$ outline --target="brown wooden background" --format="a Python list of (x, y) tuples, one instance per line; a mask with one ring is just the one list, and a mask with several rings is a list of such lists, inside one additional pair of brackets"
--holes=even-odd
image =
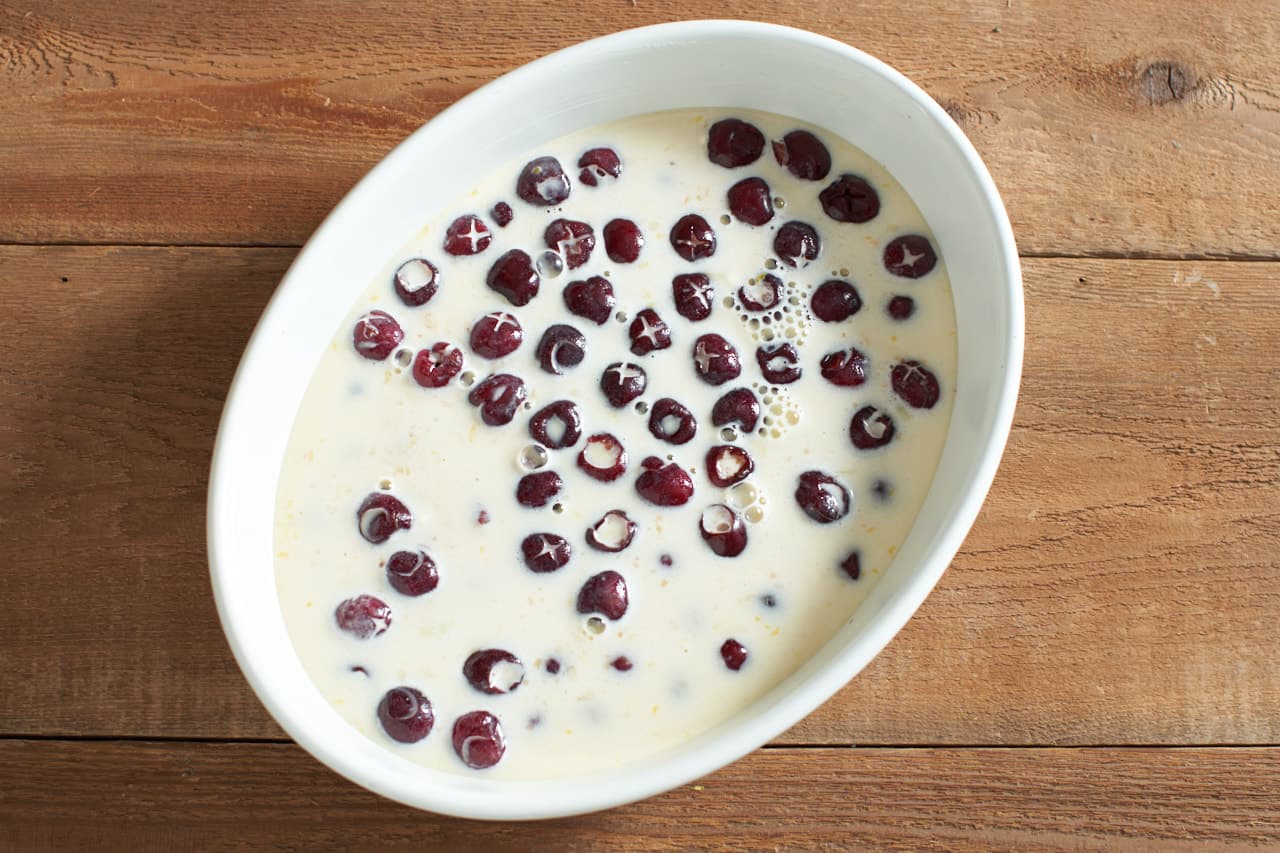
[(398, 140), (462, 94), (547, 51), (620, 28), (731, 11), (664, 0), (568, 0), (510, 5), (427, 2), (0, 2), (0, 848), (343, 846), (489, 846), (624, 849), (918, 847), (1196, 850), (1280, 843), (1280, 291), (1280, 6), (1269, 0), (1077, 2), (1073, 0), (775, 0), (734, 4), (731, 15), (803, 26), (862, 47), (911, 75), (948, 108), (983, 154), (1005, 196), (1024, 257), (1028, 318), (1025, 382), (1009, 450), (984, 512), (950, 571), (915, 619), (864, 674), (778, 742), (693, 786), (601, 815), (530, 825), (489, 825), (442, 819), (387, 803), (338, 778), (285, 740), (241, 679), (218, 628), (207, 579), (203, 532), (206, 471), (222, 398), (253, 323), (297, 248), (344, 192)]

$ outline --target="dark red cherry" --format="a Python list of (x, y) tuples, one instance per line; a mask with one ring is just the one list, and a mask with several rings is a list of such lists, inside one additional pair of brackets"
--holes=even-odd
[(745, 524), (736, 512), (724, 504), (715, 504), (705, 509), (700, 518), (700, 532), (702, 537), (713, 552), (719, 556), (732, 558), (741, 554), (746, 547), (748, 538)]
[(857, 411), (850, 422), (850, 438), (855, 447), (862, 450), (874, 449), (888, 444), (893, 438), (896, 430), (894, 422), (888, 413), (872, 405), (867, 405)]
[(373, 310), (361, 316), (355, 325), (353, 333), (353, 344), (357, 353), (367, 359), (377, 361), (385, 360), (403, 339), (403, 331), (398, 323), (391, 315), (379, 310)]
[(913, 408), (932, 408), (938, 401), (940, 394), (939, 382), (933, 372), (916, 360), (908, 360), (892, 366), (891, 375), (891, 382), (894, 392)]
[(552, 675), (558, 674), (561, 670), (562, 666), (559, 660), (555, 658), (548, 658), (544, 665), (547, 672)]
[(616, 408), (622, 408), (642, 395), (647, 387), (647, 377), (643, 368), (633, 363), (614, 363), (605, 368), (600, 381), (600, 388), (611, 405)]
[(598, 613), (612, 620), (622, 619), (628, 608), (628, 588), (623, 576), (616, 571), (608, 570), (592, 576), (584, 583), (579, 592), (576, 605), (578, 613), (587, 614)]
[(385, 732), (393, 739), (401, 743), (416, 743), (429, 735), (434, 725), (434, 716), (431, 704), (425, 695), (415, 688), (401, 685), (388, 690), (378, 705), (377, 716)]
[(820, 362), (821, 375), (830, 382), (840, 387), (856, 387), (863, 384), (867, 377), (867, 360), (865, 355), (854, 346), (844, 350), (839, 350), (825, 355)]
[(427, 303), (437, 292), (440, 282), (440, 274), (438, 268), (427, 259), (416, 258), (405, 261), (398, 267), (393, 277), (393, 286), (396, 293), (403, 303), (411, 307), (418, 307)]
[(569, 196), (571, 188), (569, 179), (558, 160), (550, 155), (536, 158), (525, 165), (517, 179), (516, 192), (519, 197), (530, 204), (542, 207), (550, 207), (560, 204)]
[(735, 184), (728, 190), (728, 200), (731, 213), (739, 220), (751, 225), (758, 226), (764, 225), (772, 219), (774, 214), (773, 203), (769, 186), (761, 177), (750, 177)]
[(800, 507), (810, 518), (824, 524), (840, 520), (846, 516), (851, 508), (851, 499), (848, 490), (831, 476), (819, 471), (810, 470), (800, 474), (795, 494), (795, 498)]
[(608, 178), (617, 179), (621, 173), (621, 163), (618, 155), (612, 148), (594, 148), (585, 152), (579, 159), (578, 164), (580, 170), (579, 179), (584, 185), (595, 187), (599, 182)]
[(754, 431), (761, 413), (759, 401), (755, 394), (748, 388), (737, 388), (726, 393), (714, 404), (712, 412), (712, 423), (716, 426), (737, 425), (745, 434)]
[(898, 295), (891, 298), (887, 305), (886, 309), (889, 316), (893, 319), (899, 321), (903, 321), (908, 319), (913, 315), (915, 308), (914, 300), (910, 296)]
[(590, 320), (598, 325), (604, 324), (612, 316), (616, 303), (612, 286), (608, 279), (600, 276), (593, 276), (585, 280), (572, 281), (563, 290), (563, 300), (569, 311), (576, 315)]
[(670, 329), (667, 325), (653, 309), (647, 308), (640, 311), (632, 322), (629, 328), (629, 334), (631, 341), (631, 351), (637, 355), (645, 355), (651, 352), (669, 347), (671, 343)]
[(911, 234), (897, 237), (887, 245), (884, 251), (883, 260), (886, 269), (895, 276), (912, 279), (920, 278), (932, 271), (937, 261), (936, 253), (929, 240), (921, 235)]
[(711, 126), (708, 136), (708, 157), (714, 163), (726, 168), (735, 168), (748, 165), (758, 159), (763, 151), (765, 142), (763, 134), (753, 125), (739, 119), (729, 118), (717, 122)]
[(360, 534), (364, 539), (372, 544), (380, 544), (386, 541), (398, 530), (409, 530), (412, 524), (412, 514), (406, 505), (396, 497), (385, 492), (371, 492), (362, 501), (356, 511), (356, 517)]
[(765, 311), (775, 308), (781, 300), (783, 282), (775, 275), (766, 273), (751, 279), (744, 285), (739, 288), (738, 293), (739, 300), (746, 310), (754, 312)]
[(518, 249), (513, 249), (500, 256), (489, 271), (486, 279), (489, 287), (504, 296), (514, 306), (524, 306), (537, 295), (540, 284), (540, 278), (528, 253)]
[(820, 254), (820, 240), (816, 231), (812, 226), (803, 222), (793, 221), (785, 224), (778, 230), (774, 240), (774, 250), (779, 259), (789, 267), (805, 267)]
[(411, 551), (397, 551), (388, 558), (386, 565), (386, 575), (389, 583), (397, 591), (408, 596), (420, 596), (434, 590), (439, 584), (439, 573), (435, 562), (422, 548)]
[(642, 463), (643, 470), (636, 482), (636, 491), (646, 500), (658, 506), (679, 506), (688, 502), (694, 491), (693, 481), (689, 474), (674, 462), (663, 463), (658, 457), (649, 456)]
[(864, 223), (874, 218), (880, 210), (880, 200), (876, 191), (862, 176), (846, 173), (825, 188), (818, 196), (824, 211), (835, 221), (847, 223)]
[(841, 571), (851, 580), (858, 580), (861, 572), (860, 563), (860, 553), (855, 550), (848, 555), (842, 562), (840, 566)]
[(596, 243), (593, 229), (588, 223), (560, 218), (550, 223), (544, 233), (544, 239), (547, 246), (561, 255), (569, 269), (575, 269), (588, 261)]
[(581, 418), (577, 406), (569, 400), (559, 400), (549, 404), (541, 409), (532, 416), (529, 423), (529, 431), (534, 440), (551, 449), (561, 449), (573, 446), (581, 437)]
[(598, 550), (610, 553), (617, 553), (628, 547), (633, 540), (638, 526), (621, 510), (611, 510), (605, 514), (586, 531), (586, 539), (589, 545)]
[(526, 399), (527, 392), (523, 381), (512, 374), (495, 374), (484, 379), (473, 388), (468, 396), (468, 401), (479, 408), (482, 420), (490, 426), (501, 426), (510, 422)]
[(469, 214), (455, 218), (446, 231), (444, 248), (450, 255), (459, 256), (475, 255), (485, 250), (490, 244), (492, 237), (487, 226), (476, 216)]
[(756, 358), (762, 374), (767, 381), (773, 384), (785, 384), (795, 382), (800, 378), (802, 370), (798, 363), (799, 357), (797, 350), (791, 343), (784, 343), (761, 346), (757, 349)]
[(628, 657), (624, 656), (618, 656), (610, 662), (611, 667), (620, 672), (626, 672), (631, 670), (634, 665)]
[(572, 547), (564, 537), (551, 533), (537, 533), (525, 537), (520, 547), (526, 566), (535, 573), (553, 572), (565, 566), (570, 560), (572, 553)]
[(793, 130), (784, 136), (783, 140), (773, 142), (773, 149), (776, 160), (796, 177), (805, 180), (815, 181), (824, 179), (829, 173), (831, 165), (831, 156), (826, 146), (811, 133), (803, 130)]
[(544, 506), (556, 498), (563, 488), (563, 482), (559, 475), (553, 471), (547, 470), (526, 474), (519, 480), (516, 490), (516, 499), (521, 505), (532, 508), (538, 508)]
[(497, 226), (504, 228), (514, 219), (514, 213), (510, 205), (504, 201), (500, 201), (494, 205), (490, 212), (491, 217)]
[(720, 649), (721, 657), (727, 668), (733, 671), (739, 671), (748, 659), (747, 649), (737, 640), (731, 638), (725, 640)]
[(854, 285), (846, 281), (832, 279), (825, 282), (816, 289), (811, 299), (811, 308), (815, 317), (824, 322), (840, 322), (856, 314), (861, 309), (862, 301)]
[(472, 687), (485, 694), (496, 695), (514, 692), (524, 680), (525, 671), (522, 662), (511, 652), (501, 649), (484, 649), (471, 653), (463, 664), (463, 675)]
[(413, 362), (411, 372), (415, 381), (424, 388), (440, 388), (446, 386), (456, 377), (463, 367), (464, 360), (462, 349), (444, 340), (418, 352)]
[(753, 461), (747, 450), (735, 445), (716, 445), (708, 450), (705, 461), (707, 475), (712, 484), (717, 487), (729, 487), (747, 478), (755, 470)]
[(741, 374), (741, 364), (738, 352), (725, 338), (718, 334), (710, 333), (698, 337), (693, 348), (693, 361), (697, 375), (706, 382), (713, 385), (719, 385), (736, 378)]
[(715, 255), (716, 239), (714, 231), (703, 217), (690, 213), (680, 218), (671, 229), (670, 242), (676, 253), (686, 261), (694, 261)]
[(358, 595), (339, 604), (335, 610), (335, 618), (339, 629), (362, 640), (381, 635), (388, 629), (392, 621), (391, 609), (380, 599), (371, 595)]
[(516, 317), (508, 312), (495, 311), (483, 316), (473, 325), (470, 337), (470, 344), (473, 351), (482, 357), (490, 359), (496, 359), (504, 357), (515, 351), (523, 341), (523, 330)]
[(628, 459), (625, 449), (616, 437), (608, 433), (598, 433), (589, 437), (586, 444), (577, 459), (577, 464), (582, 471), (592, 478), (602, 482), (611, 482), (621, 477), (627, 468)]
[(575, 328), (566, 324), (554, 324), (545, 331), (538, 345), (537, 354), (541, 366), (546, 372), (557, 375), (580, 364), (585, 357), (587, 344), (585, 336)]
[(637, 261), (645, 242), (644, 237), (636, 223), (628, 219), (617, 218), (607, 223), (603, 230), (606, 252), (610, 259), (618, 263), (631, 263)]
[(498, 718), (486, 711), (476, 710), (462, 715), (455, 721), (452, 732), (452, 742), (455, 752), (463, 763), (473, 769), (486, 769), (497, 764), (505, 754), (505, 736)]
[(695, 436), (697, 428), (697, 422), (690, 410), (672, 398), (661, 398), (654, 403), (651, 409), (648, 423), (650, 434), (659, 439), (677, 445), (685, 444)]
[(711, 314), (714, 292), (708, 277), (701, 273), (688, 273), (675, 276), (672, 281), (673, 299), (678, 313), (690, 321), (698, 321), (706, 319)]

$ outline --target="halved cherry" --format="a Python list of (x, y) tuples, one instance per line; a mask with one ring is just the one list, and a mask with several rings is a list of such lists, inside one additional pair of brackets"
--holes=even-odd
[(492, 237), (487, 226), (475, 215), (468, 214), (456, 218), (446, 230), (444, 248), (450, 255), (459, 256), (475, 255), (485, 250), (490, 244)]
[(707, 275), (700, 273), (688, 273), (675, 276), (672, 281), (673, 298), (678, 313), (691, 321), (702, 321), (711, 315), (714, 292)]
[(851, 509), (851, 499), (849, 491), (833, 477), (821, 471), (811, 470), (800, 474), (795, 495), (795, 499), (803, 511), (811, 518), (823, 524), (835, 522), (845, 517)]
[(650, 433), (656, 438), (677, 445), (685, 444), (693, 438), (697, 430), (697, 422), (690, 410), (672, 398), (661, 398), (654, 403), (651, 409), (648, 424)]
[(715, 487), (729, 487), (747, 478), (754, 471), (754, 463), (749, 453), (744, 449), (735, 445), (716, 445), (709, 449), (706, 455), (705, 464), (708, 477)]
[(643, 394), (647, 386), (647, 377), (643, 368), (633, 363), (616, 362), (608, 366), (601, 376), (600, 387), (606, 398), (614, 408), (623, 408)]
[(495, 311), (481, 317), (473, 326), (470, 337), (470, 343), (472, 350), (482, 357), (490, 359), (498, 359), (510, 354), (518, 348), (523, 340), (523, 330), (516, 317), (508, 312)]
[(529, 432), (534, 439), (549, 449), (561, 449), (573, 446), (581, 437), (581, 419), (577, 406), (570, 400), (559, 400), (551, 403), (541, 409), (532, 416), (529, 423)]
[(578, 456), (577, 463), (580, 469), (589, 476), (601, 482), (611, 482), (621, 477), (627, 467), (628, 459), (625, 448), (614, 435), (607, 433), (597, 433), (588, 438), (586, 444)]
[(916, 360), (906, 360), (893, 366), (891, 370), (891, 384), (896, 394), (913, 408), (931, 408), (938, 402), (940, 395), (939, 383), (934, 373)]
[(698, 337), (695, 342), (693, 356), (695, 371), (700, 378), (711, 385), (719, 385), (736, 378), (741, 374), (741, 364), (738, 352), (722, 335), (710, 333)]
[(628, 547), (633, 540), (638, 526), (621, 510), (611, 510), (606, 513), (586, 531), (586, 539), (589, 545), (598, 550), (610, 553), (617, 553)]
[(770, 273), (766, 273), (752, 278), (746, 284), (741, 286), (738, 291), (739, 300), (746, 310), (756, 312), (771, 310), (780, 303), (783, 284), (780, 278)]
[(509, 374), (495, 374), (484, 379), (473, 388), (468, 396), (468, 401), (479, 408), (482, 420), (490, 426), (502, 426), (510, 422), (526, 399), (527, 393), (524, 382), (516, 376)]
[(867, 405), (858, 410), (852, 418), (849, 429), (851, 441), (856, 448), (863, 450), (876, 449), (889, 443), (894, 437), (896, 430), (893, 419), (887, 412), (872, 405)]
[(705, 509), (700, 518), (700, 528), (701, 536), (714, 553), (723, 557), (737, 557), (746, 547), (748, 538), (745, 524), (736, 512), (724, 504), (715, 504)]
[(547, 246), (561, 255), (569, 269), (575, 269), (588, 261), (596, 243), (594, 232), (590, 225), (584, 222), (561, 218), (553, 221), (545, 228), (544, 239)]
[(629, 334), (631, 341), (631, 351), (637, 355), (645, 355), (651, 352), (667, 348), (671, 345), (671, 335), (669, 327), (653, 309), (647, 308), (639, 311), (629, 328)]
[(436, 293), (440, 283), (440, 274), (438, 268), (428, 260), (420, 258), (413, 258), (402, 263), (397, 269), (393, 277), (393, 286), (396, 293), (403, 303), (411, 307), (418, 307), (429, 302)]
[(867, 377), (867, 357), (854, 346), (847, 349), (835, 351), (824, 356), (820, 363), (820, 374), (830, 382), (840, 387), (856, 387), (863, 384)]
[(572, 554), (572, 546), (565, 538), (553, 533), (537, 533), (525, 537), (521, 544), (521, 550), (526, 566), (535, 573), (546, 573), (558, 570), (568, 563)]
[(532, 205), (546, 207), (558, 205), (569, 196), (571, 189), (570, 181), (558, 160), (550, 156), (542, 156), (529, 161), (524, 167), (517, 179), (516, 188), (517, 196)]
[(798, 363), (799, 355), (793, 344), (786, 343), (761, 346), (757, 350), (757, 362), (765, 379), (772, 384), (785, 384), (795, 382), (800, 378), (802, 370)]
[(357, 353), (367, 359), (377, 361), (385, 360), (403, 339), (403, 330), (397, 321), (388, 313), (378, 310), (373, 310), (363, 315), (357, 320), (353, 332), (353, 345)]
[(891, 274), (904, 278), (917, 279), (926, 275), (936, 266), (937, 256), (931, 243), (924, 235), (910, 234), (893, 239), (886, 247), (883, 254), (883, 264)]
[(611, 148), (602, 147), (589, 149), (579, 158), (578, 165), (580, 169), (579, 179), (584, 185), (595, 187), (600, 182), (608, 178), (615, 179), (619, 178), (622, 170), (619, 155)]
[(784, 136), (783, 140), (773, 142), (773, 149), (776, 161), (798, 178), (812, 181), (821, 180), (828, 175), (831, 165), (831, 156), (826, 146), (811, 133), (804, 130), (793, 130)]
[(658, 506), (679, 506), (685, 504), (692, 496), (694, 489), (693, 481), (689, 474), (675, 462), (664, 462), (656, 456), (649, 456), (642, 463), (643, 470), (636, 482), (636, 491), (646, 500)]

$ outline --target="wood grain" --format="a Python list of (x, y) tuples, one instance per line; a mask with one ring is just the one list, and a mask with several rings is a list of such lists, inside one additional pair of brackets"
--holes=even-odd
[[(191, 2), (178, 7), (141, 3), (31, 2), (0, 2), (0, 241), (299, 245), (352, 183), (407, 133), (467, 92), (540, 54), (618, 29), (707, 14), (677, 0), (565, 0), (521, 4), (517, 14), (495, 15), (487, 4), (396, 2)], [(905, 9), (897, 0), (867, 0), (850, 9), (795, 0), (751, 0), (733, 5), (736, 16), (802, 26), (864, 48), (911, 75), (946, 107), (978, 146), (1005, 195), (1022, 249), (1033, 254), (1280, 257), (1280, 219), (1267, 215), (1280, 195), (1280, 6), (1268, 0), (1228, 0), (1208, 6), (1188, 0), (1135, 0), (1114, 4), (1077, 0), (922, 0)]]
[(530, 824), (496, 824), (441, 818), (383, 800), (334, 775), (293, 745), (0, 742), (0, 846), (97, 849), (105, 838), (120, 849), (403, 849), (521, 850), (525, 849), (728, 850), (756, 849), (1139, 850), (1237, 849), (1280, 844), (1280, 749), (1035, 749), (925, 750), (772, 749), (757, 753), (699, 782), (650, 800), (596, 815)]
[[(864, 674), (782, 740), (808, 744), (1261, 744), (1280, 742), (1277, 563), (1280, 547), (1280, 352), (1273, 343), (1280, 307), (1274, 296), (1280, 264), (1033, 259), (1027, 263), (1028, 349), (1022, 397), (1008, 453), (981, 518), (954, 565), (915, 619)], [(203, 548), (205, 481), (221, 399), (252, 325), (293, 253), (268, 249), (0, 247), (0, 313), (15, 320), (0, 341), (0, 589), (0, 658), (5, 664), (0, 733), (56, 736), (281, 737), (237, 672), (215, 621)]]

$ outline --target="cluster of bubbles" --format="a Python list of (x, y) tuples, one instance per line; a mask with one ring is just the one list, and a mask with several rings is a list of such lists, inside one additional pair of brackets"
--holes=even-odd
[(757, 434), (763, 437), (781, 438), (788, 428), (798, 425), (801, 419), (801, 409), (799, 405), (785, 389), (762, 382), (756, 382), (754, 387), (762, 406), (762, 415), (761, 424), (757, 430)]
[(767, 498), (750, 479), (728, 488), (726, 495), (728, 503), (741, 512), (745, 520), (751, 523), (758, 523), (764, 519)]

